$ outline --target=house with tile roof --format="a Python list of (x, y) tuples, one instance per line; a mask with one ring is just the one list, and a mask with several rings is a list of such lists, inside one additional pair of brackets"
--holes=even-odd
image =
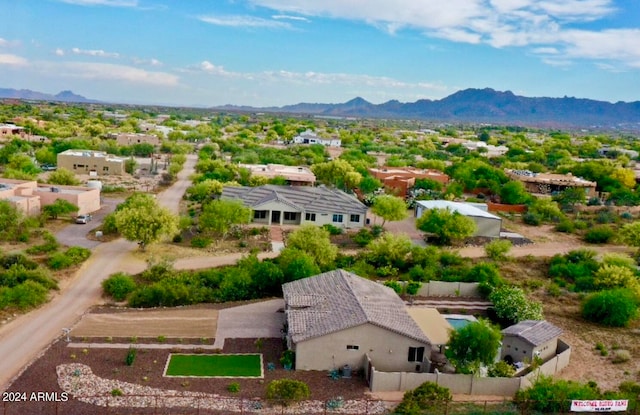
[(342, 368), (346, 365), (355, 370), (362, 369), (367, 354), (377, 369), (383, 371), (397, 371), (428, 372), (430, 368), (431, 342), (406, 310), (405, 304), (391, 288), (339, 269), (307, 278), (283, 284), (287, 330), (286, 336), (288, 347), (296, 353), (295, 370), (332, 370)]
[(562, 329), (544, 320), (524, 320), (503, 330), (502, 329), (503, 341), (501, 352), (501, 359), (511, 363), (528, 361), (531, 362), (535, 355), (544, 361), (556, 355), (558, 347), (558, 339), (563, 333)]
[(368, 208), (355, 197), (336, 189), (331, 189), (324, 187), (263, 185), (256, 187), (225, 187), (221, 195), (221, 199), (233, 199), (242, 201), (244, 205), (253, 210), (253, 222), (268, 225), (289, 225), (312, 224), (319, 226), (329, 224), (344, 228), (360, 228), (364, 226)]

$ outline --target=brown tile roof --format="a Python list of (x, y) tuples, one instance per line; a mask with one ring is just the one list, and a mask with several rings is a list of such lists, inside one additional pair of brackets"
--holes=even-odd
[(285, 301), (289, 334), (294, 343), (329, 334), (368, 323), (424, 343), (431, 343), (407, 312), (404, 303), (392, 289), (343, 270), (334, 270), (311, 277), (283, 284), (283, 292)]
[(524, 320), (503, 330), (502, 331), (503, 335), (515, 336), (521, 338), (534, 346), (538, 346), (547, 342), (552, 339), (560, 336), (563, 332), (563, 330), (545, 320)]

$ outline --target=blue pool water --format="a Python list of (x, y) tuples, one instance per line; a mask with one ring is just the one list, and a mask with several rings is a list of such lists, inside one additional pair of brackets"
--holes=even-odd
[(455, 330), (458, 330), (464, 327), (472, 322), (472, 321), (466, 319), (452, 318), (445, 318), (449, 323)]

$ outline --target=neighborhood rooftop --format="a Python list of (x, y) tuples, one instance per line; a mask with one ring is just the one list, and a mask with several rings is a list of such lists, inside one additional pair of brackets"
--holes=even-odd
[(295, 343), (369, 323), (424, 343), (431, 343), (407, 312), (404, 303), (392, 289), (343, 270), (339, 269), (303, 279), (283, 284), (283, 293), (285, 301), (289, 308), (287, 311), (288, 329), (292, 339)]
[(482, 217), (494, 219), (501, 219), (499, 217), (467, 203), (455, 202), (444, 200), (426, 200), (424, 201), (417, 201), (416, 203), (422, 206), (426, 209), (448, 209), (454, 212), (457, 212), (465, 216), (474, 217)]
[(563, 333), (562, 329), (544, 320), (524, 320), (501, 331), (505, 335), (512, 335), (520, 337), (534, 346), (539, 346), (559, 336)]
[(338, 211), (348, 213), (366, 214), (367, 207), (355, 198), (341, 191), (324, 187), (288, 186), (265, 185), (257, 187), (224, 187), (221, 197), (225, 199), (239, 199), (248, 207), (255, 208), (271, 201), (279, 201), (289, 205), (296, 210), (323, 213), (332, 213)]

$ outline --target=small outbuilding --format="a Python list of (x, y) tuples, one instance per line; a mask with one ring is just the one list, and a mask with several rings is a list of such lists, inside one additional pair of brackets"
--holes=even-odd
[(485, 210), (481, 209), (475, 205), (459, 202), (455, 202), (444, 200), (425, 200), (423, 201), (417, 201), (415, 211), (416, 218), (420, 218), (426, 210), (435, 209), (447, 209), (461, 214), (472, 219), (476, 224), (477, 232), (472, 236), (479, 236), (499, 239), (500, 235), (502, 219), (498, 216), (492, 214)]
[(528, 361), (531, 362), (535, 356), (541, 358), (543, 361), (556, 355), (558, 346), (558, 338), (564, 332), (560, 328), (544, 320), (524, 320), (503, 330), (502, 329), (503, 341), (501, 352), (501, 359), (511, 363)]

